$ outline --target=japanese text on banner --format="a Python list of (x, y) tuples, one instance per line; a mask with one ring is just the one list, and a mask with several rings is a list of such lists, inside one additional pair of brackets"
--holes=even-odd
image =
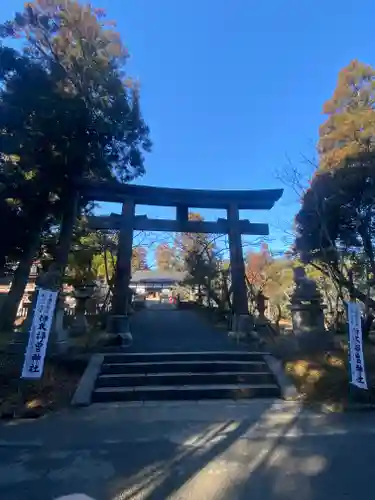
[(361, 389), (367, 389), (367, 385), (364, 361), (363, 350), (362, 335), (361, 314), (359, 305), (355, 302), (348, 302), (349, 342), (350, 361), (351, 379), (351, 383)]
[(37, 379), (42, 377), (49, 335), (52, 324), (58, 292), (49, 290), (39, 289), (37, 299), (37, 301), (33, 316), (32, 323), (29, 334), (29, 339), (25, 355), (21, 378), (30, 379)]

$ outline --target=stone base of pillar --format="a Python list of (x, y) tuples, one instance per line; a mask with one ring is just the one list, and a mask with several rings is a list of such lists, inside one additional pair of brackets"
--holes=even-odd
[(62, 356), (68, 353), (70, 345), (69, 341), (56, 341), (50, 338), (51, 342), (47, 349), (47, 357), (56, 356)]
[(57, 309), (51, 331), (49, 344), (52, 345), (51, 352), (60, 355), (66, 354), (68, 352), (70, 344), (68, 331), (64, 327), (64, 313), (63, 300), (60, 299), (58, 304)]
[(123, 347), (127, 347), (131, 345), (133, 340), (131, 335), (130, 328), (129, 317), (126, 315), (112, 315), (108, 317), (107, 330), (107, 335), (108, 343), (113, 343), (114, 345), (118, 345), (118, 339), (121, 339), (121, 344)]
[(254, 330), (254, 320), (252, 316), (248, 314), (235, 314), (233, 315), (232, 326), (232, 330), (236, 332), (239, 332), (247, 334)]
[(232, 316), (231, 335), (237, 338), (247, 338), (257, 340), (258, 336), (254, 328), (254, 318), (249, 314), (235, 314)]
[(269, 320), (264, 316), (259, 315), (256, 319), (255, 321), (255, 325), (258, 325), (263, 326), (269, 324)]
[(84, 312), (79, 312), (74, 315), (73, 319), (73, 323), (71, 329), (70, 328), (70, 333), (72, 337), (80, 337), (86, 335), (88, 332), (89, 328), (86, 316), (85, 316)]

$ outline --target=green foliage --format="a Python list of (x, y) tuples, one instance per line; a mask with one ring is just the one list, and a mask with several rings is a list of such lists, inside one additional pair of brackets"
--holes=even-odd
[(216, 256), (213, 252), (208, 253), (208, 254), (198, 249), (193, 249), (185, 256), (185, 268), (189, 275), (188, 282), (195, 285), (201, 285), (207, 288), (211, 288), (213, 280), (217, 278), (220, 271), (219, 262)]
[(106, 250), (99, 254), (95, 254), (92, 259), (92, 270), (94, 274), (97, 279), (102, 279), (107, 281), (107, 272), (108, 274), (108, 278), (110, 283), (112, 280), (114, 275), (117, 258), (110, 250)]
[(102, 248), (101, 239), (99, 233), (90, 233), (83, 222), (80, 228), (80, 231), (76, 233), (72, 251), (69, 255), (66, 276), (66, 282), (74, 286), (81, 286), (90, 284), (98, 277), (94, 270), (93, 261), (95, 256), (101, 254)]
[(298, 233), (296, 245), (304, 261), (318, 259), (330, 262), (337, 262), (337, 252), (356, 252), (365, 247), (371, 252), (370, 247), (374, 226), (373, 202), (375, 193), (375, 156), (372, 154), (361, 155), (355, 160), (349, 160), (339, 169), (332, 173), (323, 173), (316, 176), (313, 180), (303, 199), (302, 207), (296, 218), (296, 225)]
[[(3, 187), (0, 194), (2, 214), (0, 225), (3, 234), (9, 234), (14, 231), (13, 238), (7, 242), (7, 247), (2, 247), (2, 257), (18, 258), (24, 249), (29, 246), (35, 231), (41, 231), (48, 217), (55, 217), (60, 204), (58, 197), (50, 192), (49, 188), (52, 183), (66, 184), (65, 177), (60, 175), (60, 166), (64, 161), (58, 153), (64, 134), (69, 131), (69, 121), (65, 113), (69, 114), (70, 100), (65, 104), (56, 94), (52, 84), (44, 70), (10, 49), (0, 47), (0, 67), (2, 71), (2, 89), (0, 97), (0, 130), (2, 130), (0, 146), (0, 181)], [(69, 146), (63, 151), (65, 159), (70, 156)], [(71, 105), (72, 117), (76, 115), (75, 106)], [(56, 119), (55, 112), (59, 114), (60, 120)], [(47, 132), (51, 138), (51, 142), (47, 140)]]
[[(87, 229), (86, 221), (83, 219), (81, 224), (75, 234), (75, 240), (69, 258), (67, 272), (68, 282), (72, 284), (84, 284), (85, 281), (89, 282), (93, 280), (102, 279), (111, 285), (114, 277), (117, 260), (117, 250), (118, 248), (117, 235), (103, 233), (99, 231), (91, 232)], [(133, 247), (132, 272), (147, 269), (147, 251), (143, 246)]]
[(8, 222), (20, 229), (6, 245), (0, 248), (2, 259), (19, 257), (29, 244), (28, 238), (41, 231), (47, 225), (59, 221), (66, 205), (71, 201), (75, 180), (84, 177), (103, 179), (115, 178), (126, 181), (144, 173), (142, 151), (148, 151), (150, 147), (147, 128), (140, 114), (138, 88), (127, 81), (125, 71), (126, 53), (117, 34), (104, 21), (104, 13), (72, 0), (63, 2), (39, 0), (28, 5), (10, 21), (1, 26), (0, 33), (3, 38), (19, 38), (23, 43), (23, 54), (6, 47), (0, 47), (0, 189), (1, 231), (9, 234)]

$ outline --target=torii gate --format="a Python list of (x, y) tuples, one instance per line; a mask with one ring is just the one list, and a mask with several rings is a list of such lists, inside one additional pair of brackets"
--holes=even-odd
[[(112, 319), (109, 326), (110, 333), (120, 334), (127, 330), (126, 304), (131, 276), (131, 267), (133, 236), (133, 230), (194, 233), (228, 234), (233, 294), (233, 311), (235, 316), (248, 315), (247, 289), (245, 279), (245, 268), (242, 250), (241, 235), (267, 236), (269, 232), (268, 224), (252, 223), (248, 220), (239, 220), (239, 210), (270, 210), (282, 195), (283, 189), (253, 190), (206, 190), (154, 187), (129, 184), (121, 184), (115, 181), (103, 182), (84, 181), (79, 188), (80, 194), (87, 200), (102, 202), (122, 202), (122, 215), (96, 216), (88, 218), (89, 228), (100, 230), (120, 230), (119, 242), (112, 307)], [(154, 206), (167, 206), (176, 207), (176, 220), (150, 219), (146, 216), (135, 216), (136, 204)], [(227, 219), (219, 219), (215, 222), (207, 221), (188, 221), (189, 207), (223, 209), (227, 211)]]

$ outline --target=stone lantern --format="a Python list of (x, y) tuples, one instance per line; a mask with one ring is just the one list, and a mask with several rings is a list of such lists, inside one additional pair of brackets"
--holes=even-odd
[(321, 295), (314, 280), (308, 278), (303, 267), (297, 267), (293, 269), (294, 275), (295, 287), (291, 297), (291, 303), (290, 307), (292, 318), (293, 332), (298, 342), (298, 346), (303, 349), (310, 350), (319, 350), (329, 348), (332, 344), (332, 335), (325, 330), (324, 321), (324, 312), (325, 306), (323, 305)]
[(86, 313), (86, 304), (88, 300), (92, 297), (94, 293), (95, 285), (93, 282), (87, 282), (89, 283), (76, 286), (74, 288), (73, 295), (76, 301), (75, 313), (74, 318), (74, 322), (72, 328), (72, 333), (82, 335), (87, 333), (88, 329), (88, 325), (85, 313)]

